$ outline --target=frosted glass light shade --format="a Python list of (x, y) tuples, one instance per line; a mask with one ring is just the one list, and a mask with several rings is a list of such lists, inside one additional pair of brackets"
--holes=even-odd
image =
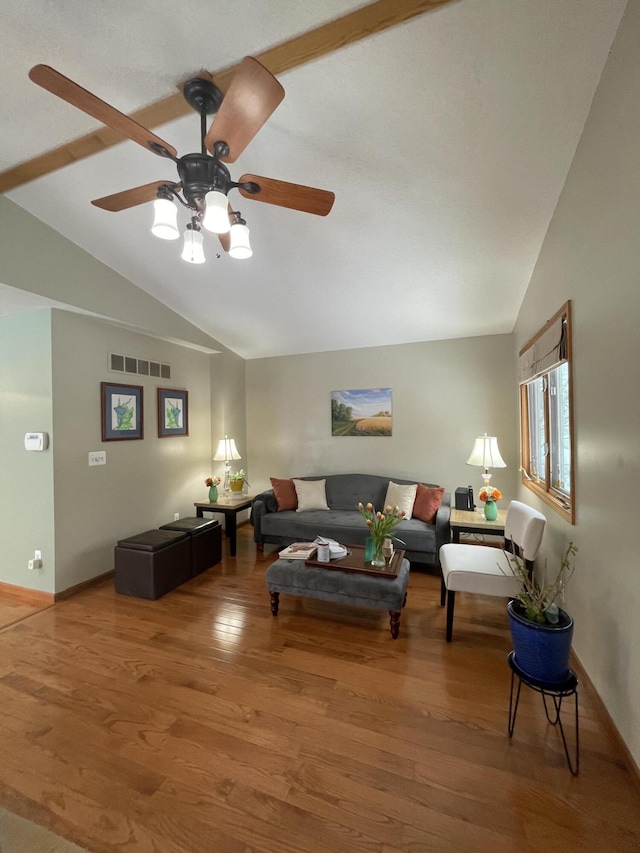
[(202, 223), (204, 228), (217, 234), (228, 233), (230, 229), (230, 224), (228, 210), (228, 203), (227, 196), (218, 190), (214, 190), (206, 193), (205, 198), (205, 214)]
[(181, 255), (182, 259), (190, 263), (197, 264), (205, 263), (205, 257), (203, 247), (203, 237), (200, 232), (192, 229), (187, 229), (184, 233), (184, 241), (183, 250)]
[(225, 461), (242, 459), (236, 447), (235, 440), (225, 436), (225, 438), (219, 440), (213, 459), (216, 461)]
[(249, 241), (249, 228), (244, 224), (232, 224), (230, 234), (230, 242), (229, 255), (236, 259), (245, 259), (251, 257), (253, 253)]
[(473, 448), (466, 464), (482, 467), (486, 469), (498, 467), (508, 467), (502, 458), (498, 447), (497, 438), (493, 436), (488, 436), (486, 433), (482, 436), (476, 436)]
[(177, 225), (177, 209), (174, 203), (168, 199), (163, 198), (159, 198), (154, 201), (154, 221), (151, 230), (154, 235), (162, 239), (171, 240), (179, 239), (180, 234)]

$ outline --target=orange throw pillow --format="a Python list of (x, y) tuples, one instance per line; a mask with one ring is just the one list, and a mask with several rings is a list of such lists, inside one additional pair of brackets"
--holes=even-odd
[(440, 506), (445, 489), (444, 487), (428, 487), (418, 483), (412, 516), (430, 524), (434, 524), (437, 511)]
[(298, 505), (297, 493), (292, 479), (279, 479), (271, 477), (270, 479), (278, 507), (278, 512), (288, 510), (296, 510)]

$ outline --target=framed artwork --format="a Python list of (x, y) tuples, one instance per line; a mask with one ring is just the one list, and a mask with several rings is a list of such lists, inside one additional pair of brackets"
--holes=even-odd
[(181, 436), (188, 436), (188, 392), (184, 390), (157, 388), (158, 437)]
[(331, 412), (332, 436), (392, 436), (392, 421), (391, 388), (378, 388), (376, 389), (331, 391)]
[(143, 439), (143, 390), (141, 386), (118, 384), (101, 382), (101, 405), (102, 441)]

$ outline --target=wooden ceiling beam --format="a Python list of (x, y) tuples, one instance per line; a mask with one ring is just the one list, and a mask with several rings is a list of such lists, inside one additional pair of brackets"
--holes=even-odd
[[(435, 9), (454, 0), (377, 0), (363, 7), (266, 50), (253, 56), (276, 76), (324, 56), (340, 48)], [(0, 173), (0, 193), (5, 193), (21, 185), (104, 150), (128, 138), (108, 127), (102, 127), (97, 130), (62, 145)], [(191, 110), (180, 90), (173, 94), (132, 113), (130, 118), (150, 129), (189, 114)], [(210, 75), (224, 94), (227, 90), (238, 65), (234, 64)]]

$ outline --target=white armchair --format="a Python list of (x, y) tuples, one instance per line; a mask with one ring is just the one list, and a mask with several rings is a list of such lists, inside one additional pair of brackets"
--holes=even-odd
[[(450, 543), (442, 545), (439, 552), (442, 571), (442, 586), (441, 605), (444, 606), (446, 592), (447, 611), (446, 640), (451, 643), (456, 591), (509, 598), (515, 596), (519, 590), (519, 583), (513, 574), (506, 553), (490, 546)], [(505, 547), (509, 550), (513, 549), (524, 559), (528, 569), (533, 570), (533, 563), (539, 550), (547, 520), (540, 512), (519, 501), (512, 501), (508, 507), (505, 524)]]

